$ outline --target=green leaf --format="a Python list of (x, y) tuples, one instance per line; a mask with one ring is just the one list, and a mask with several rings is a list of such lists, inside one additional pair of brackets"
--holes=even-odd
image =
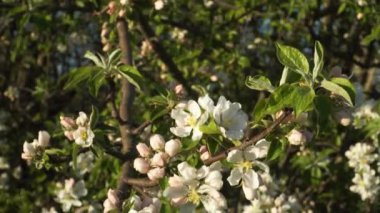
[(322, 44), (318, 41), (315, 42), (314, 55), (314, 60), (313, 77), (313, 82), (314, 82), (318, 75), (322, 70), (324, 65), (324, 52)]
[(374, 26), (376, 27), (373, 27), (370, 34), (364, 37), (362, 41), (361, 42), (362, 45), (369, 45), (372, 41), (376, 40), (380, 40), (380, 25), (378, 24), (376, 25)]
[(248, 87), (251, 89), (261, 91), (266, 91), (273, 92), (274, 90), (274, 88), (271, 83), (269, 79), (264, 76), (253, 76), (255, 77), (248, 76), (245, 83), (247, 87)]
[(89, 121), (91, 129), (93, 129), (95, 126), (98, 120), (99, 113), (97, 108), (94, 106), (92, 106), (92, 109), (90, 117), (90, 121)]
[(290, 99), (288, 100), (290, 101), (289, 104), (294, 109), (296, 118), (299, 114), (300, 114), (305, 111), (310, 107), (313, 102), (315, 95), (315, 93), (313, 89), (307, 86), (300, 86), (295, 88), (293, 92)]
[(255, 106), (253, 113), (254, 121), (257, 122), (258, 122), (264, 117), (267, 105), (267, 100), (269, 99), (262, 99), (258, 101)]
[(114, 50), (111, 54), (110, 54), (108, 58), (108, 62), (110, 65), (115, 64), (120, 60), (121, 50), (119, 49)]
[(69, 73), (68, 80), (65, 85), (63, 90), (67, 90), (75, 88), (82, 82), (89, 79), (94, 73), (92, 72), (97, 71), (96, 68), (88, 66), (84, 67), (74, 69)]
[(105, 64), (102, 61), (104, 60), (101, 60), (101, 56), (98, 56), (93, 53), (90, 51), (86, 51), (85, 55), (83, 56), (86, 58), (90, 60), (97, 66), (103, 68), (105, 68)]
[(338, 95), (342, 97), (348, 102), (350, 106), (353, 106), (353, 103), (350, 96), (346, 90), (342, 87), (335, 83), (331, 81), (324, 79), (321, 83), (321, 87), (322, 87), (334, 94)]
[(97, 73), (96, 71), (93, 76), (88, 80), (88, 85), (90, 94), (95, 97), (97, 97), (99, 89), (102, 88), (100, 87), (106, 83), (104, 72), (103, 72), (100, 70), (99, 69)]
[(348, 93), (350, 97), (354, 104), (356, 96), (356, 92), (355, 88), (352, 83), (351, 83), (349, 79), (345, 78), (336, 77), (336, 78), (329, 79), (331, 80), (331, 81), (345, 89)]
[(260, 113), (269, 114), (273, 114), (287, 107), (292, 108), (295, 112), (296, 117), (303, 112), (308, 110), (312, 103), (315, 96), (314, 90), (308, 86), (300, 86), (296, 84), (288, 85), (290, 84), (284, 84), (276, 89), (271, 95), (268, 100), (267, 105), (265, 111)]
[(207, 125), (201, 125), (199, 128), (200, 131), (205, 134), (219, 134), (221, 133), (219, 129), (217, 124), (216, 124), (214, 120), (213, 120)]
[(127, 65), (123, 65), (119, 67), (119, 73), (132, 84), (139, 90), (141, 90), (140, 85), (141, 84), (143, 84), (143, 77), (139, 71), (135, 68), (131, 66)]
[(309, 73), (309, 64), (306, 58), (300, 51), (295, 48), (277, 43), (276, 44), (276, 51), (277, 57), (281, 64), (288, 67), (292, 70), (294, 70), (304, 76)]
[(274, 160), (280, 156), (283, 150), (283, 146), (280, 140), (273, 140), (270, 144), (270, 146), (267, 155), (266, 160), (270, 161)]

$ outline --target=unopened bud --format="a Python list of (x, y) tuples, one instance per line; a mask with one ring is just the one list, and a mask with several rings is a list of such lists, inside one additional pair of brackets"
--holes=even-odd
[(64, 134), (66, 137), (67, 138), (71, 141), (74, 140), (73, 131), (64, 131)]
[(160, 153), (157, 153), (152, 157), (151, 162), (151, 166), (156, 167), (164, 167), (168, 158), (167, 154), (163, 152), (158, 152)]
[(73, 119), (69, 117), (67, 117), (61, 116), (60, 119), (60, 123), (64, 129), (66, 129), (70, 130), (75, 128), (76, 127), (76, 123), (75, 123), (74, 119)]
[(160, 167), (152, 169), (147, 173), (149, 179), (155, 181), (160, 179), (164, 177), (165, 173), (165, 169), (163, 168), (158, 168)]
[(171, 157), (175, 156), (177, 154), (181, 151), (182, 144), (181, 143), (178, 139), (173, 139), (166, 142), (165, 147), (165, 152)]
[(110, 202), (115, 205), (119, 202), (119, 198), (118, 198), (116, 190), (110, 189), (109, 188), (107, 195), (107, 200), (108, 198)]
[(143, 174), (145, 174), (149, 171), (150, 167), (148, 161), (142, 158), (136, 158), (133, 165), (135, 169), (139, 172)]
[(141, 157), (145, 157), (145, 158), (150, 156), (151, 154), (151, 150), (146, 144), (142, 143), (138, 143), (136, 146), (136, 148)]
[(288, 140), (291, 145), (303, 145), (307, 140), (306, 136), (301, 132), (295, 129), (294, 129), (286, 136)]
[(202, 161), (206, 161), (206, 160), (210, 159), (211, 156), (209, 152), (205, 152), (203, 153), (202, 153), (200, 157)]
[(102, 47), (103, 52), (108, 52), (111, 48), (111, 44), (110, 43), (106, 43), (103, 47), (103, 49)]
[(111, 1), (110, 3), (109, 1), (107, 13), (110, 15), (112, 15), (114, 12), (116, 8), (116, 2), (115, 1)]
[(341, 124), (341, 125), (346, 126), (350, 125), (352, 121), (352, 115), (349, 111), (345, 110), (341, 110), (337, 112), (334, 115), (334, 119)]
[(128, 1), (129, 0), (120, 0), (120, 4), (122, 5), (126, 5)]
[(155, 134), (150, 137), (150, 146), (154, 149), (152, 150), (158, 151), (163, 150), (165, 146), (165, 142), (164, 138), (160, 135), (159, 134)]
[(38, 145), (42, 147), (47, 147), (49, 145), (50, 137), (49, 133), (45, 131), (39, 131), (38, 136)]
[(123, 9), (119, 11), (118, 16), (119, 17), (124, 17), (126, 13), (127, 12)]

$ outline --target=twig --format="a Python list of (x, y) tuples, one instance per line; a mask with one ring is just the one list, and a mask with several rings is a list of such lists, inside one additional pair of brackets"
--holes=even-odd
[[(132, 139), (130, 134), (131, 110), (134, 99), (135, 93), (135, 89), (133, 85), (129, 83), (125, 78), (122, 81), (122, 89), (121, 87), (122, 95), (119, 109), (120, 125), (120, 130), (122, 145), (122, 153), (127, 155), (130, 151), (132, 146)], [(124, 64), (131, 65), (133, 64), (132, 57), (132, 53), (130, 43), (130, 39), (128, 33), (128, 25), (125, 19), (119, 17), (117, 20), (117, 29), (119, 41), (119, 45), (122, 52), (121, 62)], [(116, 204), (116, 205), (120, 211), (122, 208), (122, 202), (129, 190), (128, 185), (123, 180), (128, 177), (131, 169), (130, 161), (125, 161), (122, 166), (122, 170), (121, 175), (118, 182), (117, 193), (120, 202)]]
[(130, 178), (128, 177), (123, 179), (125, 183), (129, 184), (130, 185), (138, 186), (143, 187), (152, 187), (158, 185), (158, 181), (153, 181), (149, 179), (145, 178), (137, 179), (139, 178)]
[(137, 10), (137, 20), (140, 26), (140, 28), (144, 36), (149, 42), (153, 49), (156, 53), (162, 62), (167, 66), (170, 73), (180, 84), (182, 84), (187, 91), (191, 97), (195, 97), (195, 94), (190, 85), (176, 65), (171, 57), (166, 51), (164, 47), (158, 41), (154, 31), (153, 30), (141, 12), (141, 11)]
[(137, 135), (141, 133), (146, 127), (152, 124), (152, 121), (146, 121), (143, 123), (138, 127), (132, 130), (131, 134), (133, 135)]
[(268, 127), (253, 137), (244, 141), (244, 143), (239, 146), (231, 147), (225, 150), (205, 161), (203, 162), (207, 165), (209, 165), (216, 161), (221, 160), (227, 157), (228, 153), (233, 150), (239, 149), (243, 149), (255, 143), (261, 139), (265, 138), (271, 132), (284, 121), (288, 119), (292, 116), (292, 111), (290, 110), (285, 110), (285, 112), (276, 120)]

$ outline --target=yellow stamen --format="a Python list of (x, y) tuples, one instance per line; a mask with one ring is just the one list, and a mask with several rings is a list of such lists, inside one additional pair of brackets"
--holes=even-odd
[(195, 188), (192, 188), (188, 191), (187, 200), (190, 202), (198, 206), (200, 203), (201, 196), (198, 193)]
[(87, 131), (83, 131), (82, 133), (81, 131), (81, 137), (83, 140), (87, 140), (88, 136)]
[(245, 161), (237, 163), (237, 167), (239, 167), (243, 169), (244, 171), (248, 171), (248, 170), (252, 169), (253, 165), (253, 162), (248, 161)]
[(196, 125), (197, 121), (197, 119), (195, 117), (191, 116), (186, 119), (186, 123), (192, 127), (194, 127)]

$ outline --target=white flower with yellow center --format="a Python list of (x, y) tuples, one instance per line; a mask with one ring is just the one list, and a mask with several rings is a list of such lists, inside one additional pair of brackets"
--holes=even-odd
[(226, 200), (223, 195), (219, 191), (223, 185), (222, 176), (220, 172), (221, 166), (220, 162), (216, 162), (208, 167), (204, 166), (199, 169), (190, 166), (186, 161), (178, 165), (179, 176), (176, 175), (169, 178), (169, 187), (165, 189), (164, 196), (170, 199), (174, 205), (181, 207), (180, 212), (194, 212), (195, 208), (202, 203), (207, 212), (218, 212), (224, 210), (227, 206)]
[(93, 140), (95, 136), (92, 130), (88, 127), (79, 126), (73, 133), (73, 137), (75, 141), (75, 143), (83, 147), (88, 147), (92, 145), (93, 141)]
[(85, 184), (83, 180), (81, 180), (77, 182), (72, 178), (70, 179), (65, 180), (65, 184), (63, 187), (60, 183), (56, 186), (60, 189), (56, 192), (56, 201), (62, 204), (62, 209), (64, 212), (68, 212), (73, 207), (71, 206), (78, 207), (82, 206), (82, 202), (79, 199), (87, 195), (87, 190), (85, 186)]
[(50, 136), (48, 132), (44, 131), (39, 131), (38, 138), (39, 139), (34, 139), (32, 143), (28, 143), (27, 141), (24, 142), (23, 147), (23, 152), (21, 156), (23, 160), (32, 160), (36, 155), (41, 154), (46, 147), (49, 146)]
[(208, 113), (202, 113), (201, 109), (197, 102), (193, 100), (186, 101), (188, 102), (178, 104), (171, 112), (171, 117), (174, 119), (177, 126), (169, 129), (175, 135), (179, 137), (188, 137), (192, 132), (192, 140), (200, 140), (203, 134), (200, 130), (199, 127), (207, 121), (208, 117)]
[(219, 99), (217, 104), (213, 110), (213, 116), (217, 125), (219, 126), (221, 131), (224, 136), (232, 140), (239, 140), (243, 137), (244, 133), (244, 129), (246, 128), (248, 122), (248, 118), (247, 114), (242, 111), (239, 103), (227, 101), (225, 97), (221, 96)]
[(256, 145), (248, 146), (244, 151), (240, 150), (234, 150), (228, 153), (227, 160), (228, 162), (233, 163), (234, 167), (231, 171), (230, 175), (227, 179), (231, 186), (236, 186), (241, 182), (242, 186), (245, 196), (248, 200), (252, 200), (255, 196), (255, 191), (259, 188), (260, 184), (259, 175), (253, 168), (257, 168), (265, 172), (269, 172), (269, 167), (265, 164), (257, 160), (266, 156), (270, 143), (264, 139), (259, 141)]

